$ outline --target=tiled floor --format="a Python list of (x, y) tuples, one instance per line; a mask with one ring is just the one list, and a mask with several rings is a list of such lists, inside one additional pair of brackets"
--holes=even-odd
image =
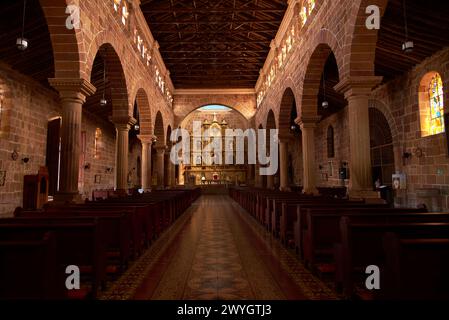
[(336, 299), (333, 292), (306, 270), (292, 254), (286, 250), (233, 201), (229, 197), (216, 195), (202, 196), (137, 262), (104, 294), (103, 299), (174, 300), (209, 300), (213, 299), (224, 300), (280, 300)]

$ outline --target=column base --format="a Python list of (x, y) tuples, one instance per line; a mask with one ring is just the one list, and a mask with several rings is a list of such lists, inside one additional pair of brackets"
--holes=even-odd
[(280, 187), (279, 191), (280, 190), (282, 192), (291, 192), (291, 188), (287, 187)]
[(381, 198), (380, 192), (369, 190), (349, 190), (349, 199), (352, 200), (357, 200), (364, 199), (366, 203), (375, 204), (377, 203), (382, 204), (386, 202)]
[(81, 194), (77, 193), (64, 193), (60, 192), (62, 193), (57, 193), (54, 197), (53, 204), (58, 206), (62, 205), (75, 204), (80, 204), (84, 203), (84, 199), (83, 199)]

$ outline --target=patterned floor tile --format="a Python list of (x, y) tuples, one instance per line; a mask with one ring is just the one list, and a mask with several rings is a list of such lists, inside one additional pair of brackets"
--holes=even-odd
[(247, 300), (251, 299), (266, 300), (282, 300), (337, 299), (333, 291), (304, 268), (292, 252), (288, 251), (250, 216), (228, 197), (215, 195), (201, 197), (170, 229), (162, 235), (143, 256), (132, 265), (128, 271), (101, 296), (102, 299), (175, 300)]

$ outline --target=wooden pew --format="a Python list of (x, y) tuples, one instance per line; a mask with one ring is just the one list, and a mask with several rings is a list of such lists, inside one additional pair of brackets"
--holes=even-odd
[(406, 223), (388, 224), (352, 223), (349, 217), (343, 217), (340, 222), (342, 243), (335, 246), (336, 278), (336, 283), (343, 285), (343, 292), (346, 297), (350, 298), (354, 297), (356, 284), (362, 281), (366, 278), (364, 271), (367, 266), (374, 265), (378, 266), (381, 270), (386, 267), (386, 259), (383, 244), (383, 236), (387, 233), (391, 232), (397, 234), (400, 238), (407, 239), (446, 239), (449, 234), (449, 223)]
[(384, 246), (384, 251), (386, 256), (385, 271), (382, 275), (386, 278), (382, 283), (381, 291), (383, 299), (418, 300), (449, 300), (449, 235), (445, 238), (437, 238), (425, 239), (419, 238), (405, 239), (394, 233), (386, 233), (383, 240)]
[[(312, 204), (308, 203), (300, 204), (296, 204), (296, 212), (292, 210), (286, 211), (286, 214), (293, 215), (296, 213), (296, 218), (289, 217), (281, 219), (283, 221), (293, 221), (293, 231), (295, 242), (295, 246), (296, 250), (300, 257), (304, 257), (303, 246), (304, 232), (307, 228), (307, 215), (308, 209), (331, 209), (339, 207), (340, 208), (363, 208), (367, 209), (371, 208), (378, 209), (386, 209), (389, 207), (385, 204), (366, 204), (362, 201), (344, 201), (328, 202), (330, 201), (316, 203)], [(284, 225), (282, 228), (288, 233), (289, 225)]]
[(345, 216), (350, 218), (353, 223), (371, 223), (375, 224), (380, 223), (399, 223), (414, 222), (418, 223), (433, 222), (449, 222), (449, 214), (439, 213), (428, 213), (419, 209), (401, 209), (343, 208), (335, 209), (308, 209), (307, 218), (307, 228), (304, 232), (303, 246), (304, 258), (305, 264), (311, 266), (318, 264), (321, 262), (327, 263), (331, 261), (333, 257), (333, 249), (334, 243), (341, 243), (340, 223), (341, 217)]
[(65, 293), (63, 286), (65, 280), (58, 276), (56, 257), (56, 237), (52, 232), (47, 232), (42, 235), (36, 235), (35, 239), (21, 240), (4, 240), (0, 241), (0, 259), (1, 263), (0, 282), (0, 299), (16, 300), (19, 299), (33, 300), (40, 299), (60, 299), (64, 297)]
[(130, 259), (131, 247), (131, 232), (132, 232), (130, 215), (125, 212), (105, 212), (90, 209), (85, 211), (81, 210), (75, 210), (69, 207), (65, 210), (45, 212), (33, 211), (20, 211), (16, 212), (16, 217), (18, 222), (28, 218), (35, 219), (42, 219), (42, 221), (49, 220), (56, 220), (60, 222), (77, 220), (87, 220), (85, 221), (93, 220), (102, 221), (104, 231), (108, 257), (114, 259), (112, 260), (118, 259), (119, 268), (124, 271)]
[(56, 256), (57, 266), (59, 269), (57, 275), (64, 273), (66, 267), (70, 265), (75, 265), (79, 267), (83, 275), (85, 274), (89, 276), (91, 287), (89, 297), (94, 299), (96, 297), (101, 285), (104, 285), (106, 280), (106, 246), (104, 240), (104, 234), (102, 223), (94, 222), (67, 221), (63, 223), (49, 220), (42, 222), (31, 219), (24, 219), (19, 222), (14, 218), (0, 219), (0, 242), (13, 241), (33, 241), (37, 237), (41, 237), (48, 232), (54, 233), (56, 237)]

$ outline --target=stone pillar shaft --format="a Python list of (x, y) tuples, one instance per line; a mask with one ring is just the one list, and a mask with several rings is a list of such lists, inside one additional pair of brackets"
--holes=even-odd
[(149, 136), (139, 136), (137, 137), (141, 140), (142, 146), (142, 155), (141, 159), (142, 159), (141, 163), (142, 167), (141, 169), (142, 175), (142, 190), (147, 191), (151, 190), (151, 179), (152, 181), (151, 174), (151, 154), (152, 138)]
[(129, 136), (130, 124), (116, 124), (117, 140), (117, 154), (116, 165), (117, 169), (116, 170), (116, 189), (121, 191), (128, 189), (127, 181), (128, 171), (128, 160), (129, 140)]
[(288, 179), (288, 141), (286, 140), (281, 140), (280, 143), (280, 190), (283, 191), (287, 191), (289, 190)]
[(61, 147), (60, 175), (59, 178), (59, 189), (56, 201), (59, 197), (62, 202), (71, 202), (80, 200), (78, 186), (80, 159), (82, 115), (82, 106), (85, 102), (87, 97), (95, 93), (96, 89), (92, 84), (82, 79), (49, 79), (50, 85), (59, 91), (62, 107)]
[(304, 170), (303, 175), (303, 192), (309, 194), (318, 194), (316, 187), (316, 172), (315, 137), (315, 131), (316, 125), (319, 120), (319, 117), (312, 117), (305, 119), (307, 118), (300, 119), (299, 124), (301, 128), (302, 134), (303, 161), (303, 166)]
[(373, 191), (371, 161), (369, 122), (369, 97), (373, 88), (382, 81), (382, 77), (368, 76), (352, 76), (343, 79), (335, 88), (336, 91), (343, 92), (348, 102), (350, 151), (350, 171), (349, 196), (356, 198), (378, 198), (379, 194)]
[(267, 176), (267, 189), (273, 190), (274, 188), (274, 180), (275, 176), (274, 175), (271, 175)]
[(369, 191), (373, 191), (372, 182), (371, 157), (370, 144), (369, 119), (368, 100), (368, 96), (353, 96), (348, 99), (350, 149), (351, 160), (350, 163), (350, 190)]
[(164, 178), (164, 168), (165, 156), (166, 146), (158, 146), (157, 148), (156, 146), (157, 155), (156, 162), (157, 182), (157, 187), (162, 188), (163, 188), (165, 183)]

